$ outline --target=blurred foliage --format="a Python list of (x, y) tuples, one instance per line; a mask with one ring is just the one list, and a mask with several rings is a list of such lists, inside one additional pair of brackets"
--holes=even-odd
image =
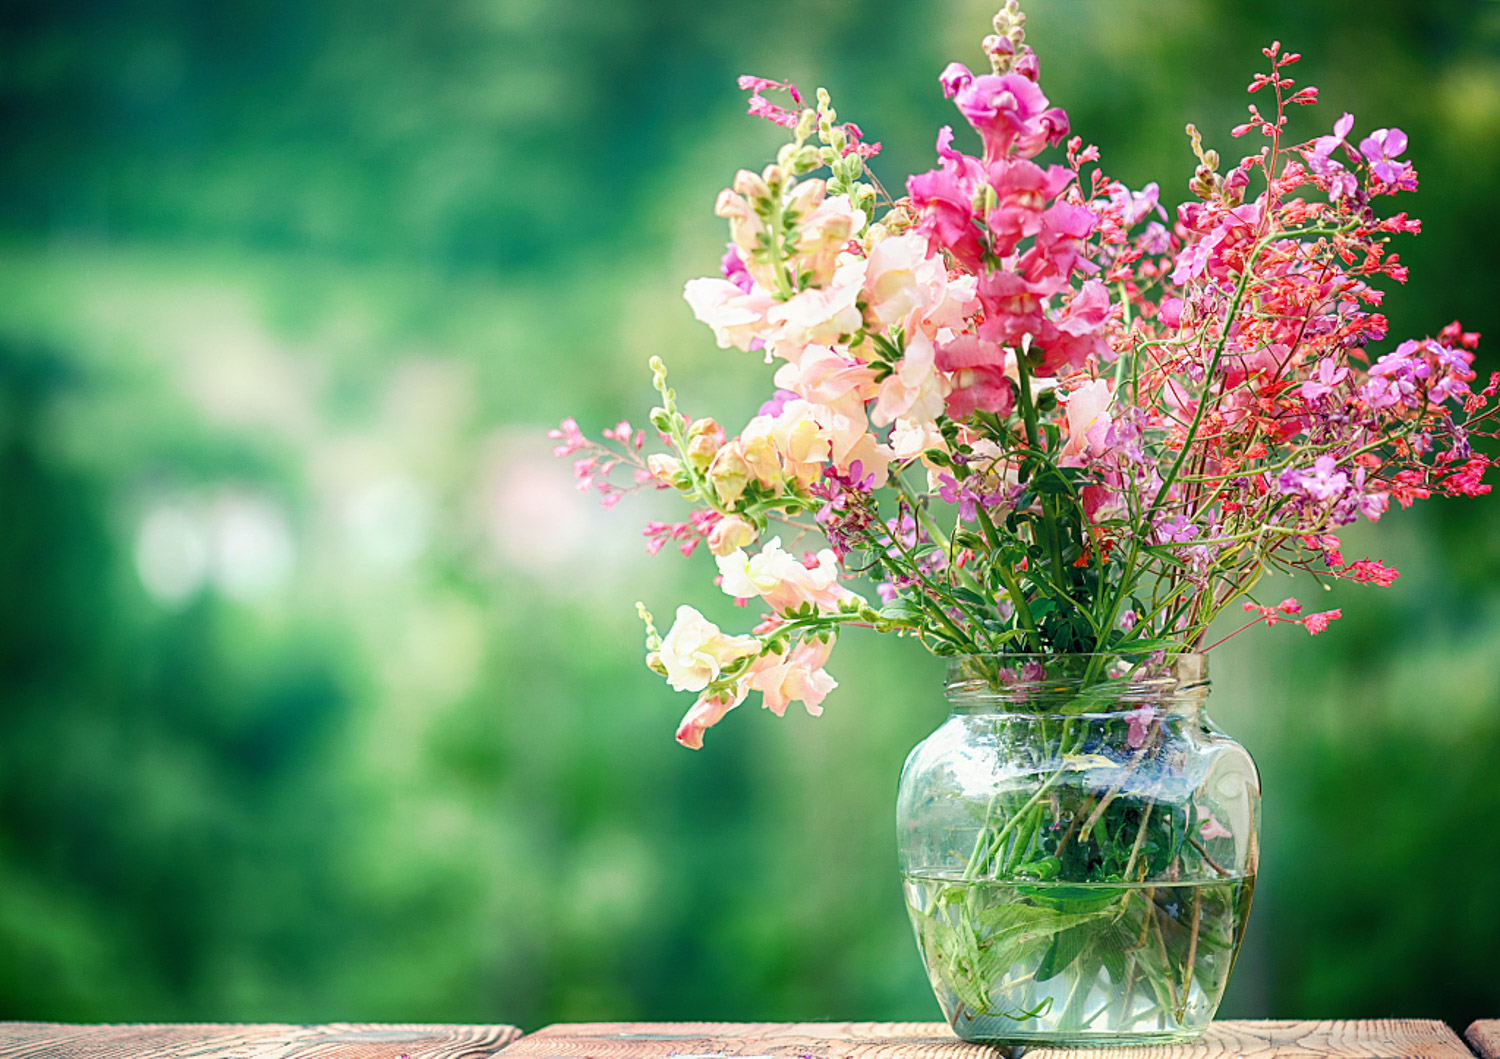
[[(684, 598), (727, 620), (704, 557), (646, 559), (633, 535), (638, 522), (673, 510), (656, 499), (598, 513), (551, 461), (541, 431), (569, 412), (592, 428), (650, 407), (646, 356), (667, 354), (686, 401), (732, 425), (760, 400), (761, 365), (717, 350), (677, 298), (683, 280), (711, 269), (724, 234), (709, 207), (735, 168), (768, 158), (776, 131), (745, 118), (732, 78), (746, 70), (830, 87), (842, 112), (887, 145), (876, 169), (889, 185), (930, 164), (936, 126), (955, 121), (935, 78), (951, 57), (977, 64), (986, 4), (767, 0), (750, 8), (661, 0), (451, 0), (443, 3), (136, 0), (0, 0), (0, 823), (0, 1018), (100, 1020), (434, 1020), (935, 1018), (895, 885), (890, 803), (903, 754), (943, 717), (936, 666), (911, 645), (849, 637), (834, 661), (842, 686), (819, 721), (738, 710), (696, 755), (670, 742), (683, 702), (641, 667), (635, 598), (663, 612)], [(1337, 594), (1348, 616), (1315, 642), (1278, 628), (1216, 651), (1217, 716), (1260, 756), (1267, 795), (1263, 881), (1226, 1015), (1476, 1017), (1500, 1010), (1493, 958), (1500, 939), (1500, 650), (1500, 500), (1397, 512), (1345, 549), (1395, 559), (1404, 575), (1391, 590)], [(1490, 1), (1033, 0), (1030, 26), (1047, 90), (1120, 178), (1177, 192), (1192, 171), (1181, 128), (1190, 119), (1227, 155), (1261, 45), (1277, 36), (1306, 56), (1297, 73), (1323, 90), (1293, 134), (1323, 132), (1342, 111), (1409, 131), (1426, 233), (1401, 249), (1413, 280), (1387, 303), (1395, 335), (1431, 333), (1453, 317), (1497, 339), (1500, 5)]]

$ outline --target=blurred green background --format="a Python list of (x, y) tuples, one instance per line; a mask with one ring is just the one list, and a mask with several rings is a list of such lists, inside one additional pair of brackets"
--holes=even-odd
[[(944, 717), (937, 666), (912, 644), (848, 637), (830, 667), (842, 683), (821, 719), (736, 710), (695, 754), (671, 741), (686, 701), (641, 666), (636, 598), (664, 614), (686, 599), (722, 621), (740, 620), (711, 585), (709, 557), (644, 556), (638, 525), (679, 511), (660, 496), (602, 513), (550, 456), (544, 429), (571, 413), (591, 431), (651, 407), (647, 356), (666, 355), (689, 411), (743, 423), (770, 384), (756, 358), (718, 350), (679, 299), (684, 280), (713, 271), (725, 233), (710, 207), (737, 167), (768, 161), (778, 132), (746, 117), (733, 77), (749, 71), (831, 88), (842, 112), (886, 145), (876, 170), (891, 186), (932, 163), (936, 126), (956, 121), (935, 76), (954, 57), (977, 67), (990, 9), (978, 0), (766, 0), (756, 5), (580, 0), (2, 0), (0, 36), (0, 1018), (79, 1020), (492, 1020), (936, 1018), (895, 882), (892, 800), (903, 755)], [(1436, 1016), (1458, 1024), (1500, 1012), (1500, 499), (1423, 505), (1348, 536), (1346, 553), (1385, 557), (1403, 571), (1394, 588), (1335, 594), (1348, 615), (1315, 642), (1294, 629), (1258, 630), (1214, 652), (1216, 714), (1261, 760), (1266, 794), (1263, 873), (1247, 945), (1224, 1014), (1285, 1017)], [(1341, 112), (1408, 131), (1424, 190), (1405, 204), (1427, 227), (1400, 247), (1413, 278), (1386, 303), (1395, 337), (1432, 333), (1456, 316), (1488, 337), (1480, 368), (1497, 367), (1500, 2), (1386, 0), (1032, 0), (1030, 28), (1047, 91), (1120, 178), (1179, 200), (1193, 163), (1181, 127), (1191, 119), (1227, 157), (1261, 45), (1279, 37), (1306, 57), (1294, 73), (1321, 88), (1323, 105), (1295, 116), (1294, 135), (1324, 133)]]

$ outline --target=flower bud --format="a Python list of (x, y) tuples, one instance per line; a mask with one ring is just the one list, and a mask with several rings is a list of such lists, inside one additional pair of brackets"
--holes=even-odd
[(761, 175), (761, 179), (766, 187), (779, 192), (786, 179), (784, 170), (778, 164), (772, 163), (766, 166)]
[(771, 197), (771, 192), (767, 181), (748, 170), (741, 169), (736, 173), (732, 186), (733, 190), (750, 199), (765, 199)]
[(787, 205), (788, 212), (804, 217), (813, 212), (823, 201), (826, 195), (826, 182), (820, 179), (812, 179), (800, 183), (792, 194)]
[(694, 421), (688, 426), (687, 437), (693, 439), (706, 436), (713, 439), (716, 447), (722, 445), (725, 440), (725, 435), (722, 429), (712, 417), (705, 417)]
[(719, 444), (712, 436), (700, 435), (691, 439), (687, 447), (686, 454), (689, 461), (696, 470), (703, 473), (711, 465), (719, 450)]
[(774, 421), (772, 417), (763, 415), (753, 418), (736, 442), (750, 474), (762, 486), (777, 493), (781, 491), (782, 464), (773, 433)]
[(754, 525), (740, 515), (732, 514), (720, 519), (708, 536), (707, 542), (710, 552), (716, 556), (725, 556), (754, 542), (758, 535)]
[(647, 457), (647, 469), (657, 480), (676, 485), (677, 477), (682, 474), (682, 463), (678, 458), (664, 454), (657, 453)]
[(725, 505), (733, 505), (743, 493), (749, 480), (749, 471), (740, 449), (738, 439), (720, 449), (710, 465), (707, 475), (721, 503)]

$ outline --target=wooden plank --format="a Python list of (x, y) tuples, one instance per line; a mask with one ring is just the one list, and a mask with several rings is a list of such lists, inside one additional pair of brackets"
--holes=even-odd
[(1471, 1024), (1466, 1031), (1465, 1036), (1476, 1053), (1482, 1059), (1500, 1059), (1500, 1020), (1479, 1020)]
[(975, 1046), (960, 1041), (945, 1023), (830, 1022), (820, 1023), (609, 1023), (553, 1025), (521, 1038), (506, 1049), (505, 1059), (723, 1059), (734, 1057), (745, 1059), (906, 1059), (977, 1059), (984, 1056), (1007, 1059), (1007, 1050)]
[[(1009, 1050), (963, 1043), (942, 1023), (813, 1023), (791, 1024), (741, 1023), (601, 1023), (554, 1025), (519, 1039), (505, 1050), (505, 1059), (944, 1059), (1008, 1059)], [(1026, 1059), (1354, 1059), (1473, 1059), (1461, 1039), (1443, 1023), (1429, 1020), (1384, 1020), (1380, 1021), (1234, 1021), (1215, 1022), (1201, 1040), (1186, 1045), (1083, 1049), (1027, 1048)]]
[(490, 1059), (521, 1034), (511, 1026), (371, 1024), (334, 1024), (315, 1026), (267, 1025), (84, 1025), (0, 1021), (0, 1059), (229, 1059)]

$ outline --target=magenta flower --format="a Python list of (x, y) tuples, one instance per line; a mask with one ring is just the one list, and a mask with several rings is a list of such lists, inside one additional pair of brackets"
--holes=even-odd
[(736, 246), (730, 242), (720, 264), (721, 274), (743, 293), (747, 294), (751, 292), (754, 282)]
[(941, 168), (907, 178), (907, 190), (919, 215), (917, 230), (927, 237), (932, 251), (947, 250), (971, 272), (981, 272), (985, 250), (974, 221), (973, 197), (985, 175), (980, 162), (951, 148), (953, 133), (951, 127), (943, 126), (938, 135), (937, 150)]
[(1316, 458), (1312, 470), (1289, 469), (1278, 477), (1278, 486), (1283, 493), (1299, 495), (1318, 502), (1328, 502), (1340, 498), (1349, 490), (1350, 482), (1348, 475), (1338, 470), (1335, 458), (1326, 454)]
[(1306, 401), (1318, 400), (1325, 396), (1348, 377), (1349, 373), (1347, 366), (1340, 366), (1335, 358), (1326, 358), (1320, 361), (1311, 379), (1300, 386), (1300, 394)]
[(798, 400), (800, 395), (790, 390), (778, 388), (774, 393), (772, 398), (761, 405), (758, 411), (758, 415), (765, 416), (779, 416), (788, 402)]
[(1046, 171), (1028, 160), (1001, 160), (988, 166), (988, 182), (996, 195), (997, 205), (986, 214), (985, 221), (993, 236), (992, 253), (999, 258), (1011, 253), (1022, 238), (1036, 235), (1041, 229), (1043, 213), (1047, 205), (1067, 188), (1074, 178), (1074, 174), (1063, 166), (1052, 165)]
[(1128, 712), (1123, 715), (1127, 722), (1127, 748), (1132, 749), (1138, 749), (1143, 746), (1149, 733), (1150, 726), (1155, 717), (1155, 708), (1149, 704)]
[(1390, 184), (1399, 184), (1409, 168), (1407, 163), (1399, 161), (1397, 157), (1407, 149), (1407, 135), (1401, 129), (1378, 129), (1359, 143), (1359, 151), (1370, 164), (1372, 172), (1381, 180)]
[(1055, 145), (1068, 135), (1068, 119), (1060, 108), (1048, 108), (1048, 100), (1034, 80), (1017, 73), (1001, 75), (988, 74), (975, 77), (960, 64), (952, 63), (940, 78), (945, 94), (951, 95), (959, 110), (984, 141), (986, 162), (995, 162), (1014, 151), (1021, 158), (1033, 157), (1048, 143)]
[(1354, 116), (1346, 111), (1335, 124), (1333, 135), (1319, 137), (1314, 143), (1311, 155), (1327, 159), (1337, 147), (1342, 146), (1352, 157), (1352, 150), (1346, 142), (1346, 138), (1352, 129), (1354, 121)]
[(1156, 522), (1156, 539), (1157, 544), (1184, 543), (1193, 540), (1198, 534), (1198, 527), (1181, 514), (1175, 514), (1169, 517), (1159, 517)]
[[(739, 87), (752, 93), (748, 103), (747, 113), (751, 116), (761, 117), (785, 128), (795, 128), (799, 119), (802, 97), (794, 85), (789, 82), (780, 82), (751, 75), (741, 75), (738, 80)], [(767, 90), (786, 90), (797, 109), (788, 109), (773, 104), (760, 94)]]

